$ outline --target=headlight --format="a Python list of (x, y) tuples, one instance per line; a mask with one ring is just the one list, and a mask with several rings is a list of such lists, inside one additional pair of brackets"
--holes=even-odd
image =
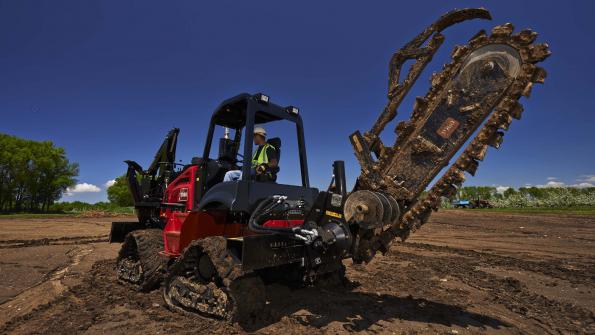
[(269, 104), (269, 96), (266, 95), (261, 93), (259, 93), (255, 95), (256, 98), (259, 102), (267, 104), (268, 102)]
[(291, 114), (298, 115), (299, 113), (299, 109), (297, 107), (291, 106), (289, 106), (285, 108), (286, 112), (290, 113)]

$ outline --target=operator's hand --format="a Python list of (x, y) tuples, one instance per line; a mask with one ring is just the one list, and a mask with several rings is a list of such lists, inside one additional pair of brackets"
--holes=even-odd
[(258, 175), (262, 174), (266, 172), (268, 168), (268, 165), (263, 163), (263, 164), (258, 165), (256, 168), (256, 174)]

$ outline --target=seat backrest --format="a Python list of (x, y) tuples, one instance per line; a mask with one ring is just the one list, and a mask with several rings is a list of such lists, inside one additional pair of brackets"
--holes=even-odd
[(272, 173), (268, 173), (256, 176), (255, 177), (256, 180), (264, 182), (276, 182), (277, 176), (277, 174), (280, 170), (279, 164), (280, 160), (281, 152), (281, 139), (277, 137), (267, 139), (267, 143), (274, 147), (277, 155), (277, 159), (278, 163), (277, 167), (271, 169), (270, 172)]
[(278, 161), (280, 161), (281, 151), (281, 140), (279, 137), (275, 137), (273, 138), (269, 138), (271, 139), (267, 140), (267, 143), (271, 145), (276, 149), (277, 157)]

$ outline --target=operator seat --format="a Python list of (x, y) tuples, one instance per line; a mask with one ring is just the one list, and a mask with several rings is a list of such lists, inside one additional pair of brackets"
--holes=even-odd
[[(230, 168), (225, 164), (223, 164), (217, 160), (207, 159), (206, 166), (206, 182), (205, 184), (207, 189), (209, 189), (216, 184), (222, 182), (225, 174)], [(204, 159), (200, 157), (193, 157), (191, 163), (193, 165), (202, 165)]]

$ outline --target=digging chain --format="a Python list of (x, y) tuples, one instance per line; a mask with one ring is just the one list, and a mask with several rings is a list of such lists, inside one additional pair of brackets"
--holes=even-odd
[[(513, 25), (508, 23), (494, 28), (489, 36), (483, 30), (471, 38), (468, 45), (458, 46), (452, 52), (452, 62), (443, 66), (442, 72), (433, 74), (431, 80), (431, 87), (425, 97), (417, 99), (411, 119), (400, 123), (397, 128), (399, 135), (394, 147), (385, 148), (376, 137), (378, 130), (383, 128), (385, 123), (393, 119), (396, 112), (384, 113), (371, 132), (366, 133), (364, 139), (370, 148), (380, 148), (379, 161), (371, 164), (365, 161), (362, 165), (362, 174), (358, 180), (357, 188), (384, 192), (395, 196), (404, 209), (401, 219), (380, 233), (369, 237), (363, 244), (366, 250), (360, 251), (362, 261), (370, 261), (376, 251), (386, 252), (395, 238), (399, 237), (404, 240), (414, 231), (427, 222), (433, 210), (437, 212), (443, 198), (451, 199), (465, 180), (464, 172), (474, 175), (480, 162), (484, 159), (488, 146), (499, 148), (505, 131), (509, 129), (512, 120), (521, 118), (523, 107), (518, 100), (522, 97), (529, 97), (534, 83), (544, 83), (547, 71), (535, 65), (550, 56), (547, 44), (533, 44), (537, 36), (535, 32), (527, 29), (513, 35)], [(520, 58), (520, 70), (492, 109), (486, 112), (487, 120), (464, 150), (446, 170), (425, 196), (419, 197), (420, 192), (435, 178), (430, 173), (413, 189), (405, 189), (401, 183), (396, 183), (391, 171), (397, 171), (395, 165), (401, 163), (393, 157), (412, 144), (419, 146), (411, 150), (434, 152), (440, 149), (422, 141), (412, 141), (412, 135), (448, 97), (447, 92), (453, 80), (459, 72), (468, 56), (479, 49), (490, 45), (510, 47), (517, 51)], [(441, 171), (445, 165), (435, 164), (435, 172)], [(361, 153), (357, 155), (357, 139), (355, 139), (356, 155), (362, 164)], [(485, 106), (470, 106), (471, 109), (488, 108)], [(461, 109), (461, 113), (468, 111)]]

